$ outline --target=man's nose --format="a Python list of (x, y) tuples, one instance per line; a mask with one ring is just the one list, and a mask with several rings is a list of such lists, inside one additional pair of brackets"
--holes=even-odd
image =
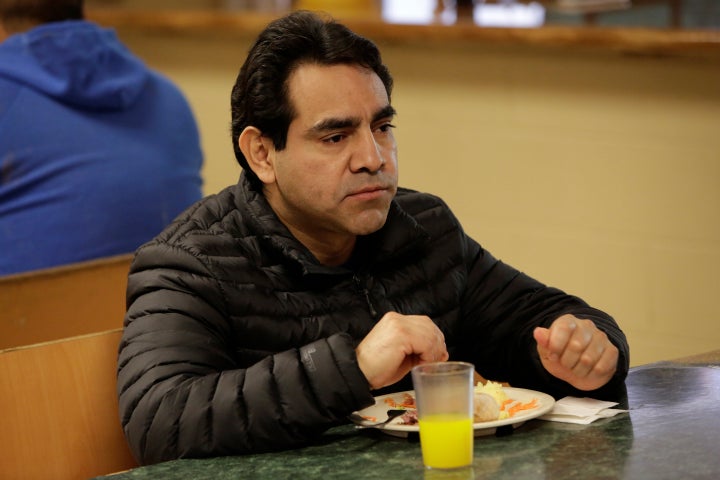
[(380, 147), (377, 142), (371, 131), (368, 130), (358, 137), (358, 144), (351, 160), (351, 167), (353, 171), (367, 171), (373, 173), (381, 170), (385, 163)]

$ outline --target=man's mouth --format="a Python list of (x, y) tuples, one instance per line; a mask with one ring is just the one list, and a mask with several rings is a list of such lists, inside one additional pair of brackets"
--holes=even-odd
[(348, 196), (353, 198), (360, 199), (370, 200), (381, 196), (385, 194), (389, 189), (389, 187), (381, 185), (376, 185), (374, 186), (368, 186), (357, 190), (350, 193)]

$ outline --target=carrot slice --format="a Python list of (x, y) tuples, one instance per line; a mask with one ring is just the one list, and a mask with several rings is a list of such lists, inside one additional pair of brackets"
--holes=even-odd
[(524, 403), (519, 402), (509, 407), (507, 410), (509, 417), (514, 416), (517, 412), (531, 409), (537, 407), (537, 399), (533, 398), (530, 402)]

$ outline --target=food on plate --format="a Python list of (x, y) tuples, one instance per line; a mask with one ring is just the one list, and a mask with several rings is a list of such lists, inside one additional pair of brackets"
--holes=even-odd
[(474, 422), (480, 422), (493, 421), (498, 419), (500, 415), (500, 406), (493, 397), (488, 394), (481, 392), (475, 392), (474, 397), (473, 410)]
[[(486, 381), (486, 383), (478, 382), (474, 388), (473, 411), (474, 423), (488, 422), (510, 418), (521, 411), (534, 409), (540, 405), (536, 397), (527, 402), (523, 402), (509, 397), (502, 383), (490, 381)], [(388, 409), (406, 409), (405, 413), (392, 421), (393, 424), (402, 425), (418, 425), (418, 420), (415, 399), (411, 391), (385, 398), (384, 402)], [(366, 420), (375, 422), (378, 418), (366, 416)]]
[[(517, 412), (534, 408), (538, 406), (536, 397), (529, 402), (523, 403), (508, 397), (501, 383), (491, 381), (487, 380), (485, 384), (478, 382), (474, 389), (474, 406), (475, 422), (502, 420), (514, 416)], [(497, 414), (489, 400), (493, 399), (497, 407)]]
[(393, 409), (402, 408), (412, 408), (412, 409), (416, 408), (415, 399), (412, 395), (407, 392), (403, 394), (402, 400), (398, 401), (390, 396), (384, 400), (388, 407)]
[(479, 422), (492, 421), (507, 418), (507, 414), (502, 409), (508, 399), (507, 395), (503, 389), (502, 384), (488, 380), (485, 384), (478, 382), (474, 388), (474, 412), (475, 422)]
[(474, 388), (474, 393), (483, 393), (488, 395), (495, 399), (498, 405), (502, 405), (508, 398), (506, 393), (503, 388), (503, 385), (500, 383), (488, 380), (485, 384), (478, 382)]
[(418, 424), (418, 415), (416, 409), (408, 409), (406, 413), (400, 416), (399, 424), (406, 425), (414, 425)]
[(538, 407), (538, 403), (537, 398), (533, 398), (530, 402), (522, 403), (518, 401), (511, 402), (505, 405), (504, 410), (508, 415), (506, 416), (510, 417), (514, 416), (518, 412), (524, 410), (529, 410)]

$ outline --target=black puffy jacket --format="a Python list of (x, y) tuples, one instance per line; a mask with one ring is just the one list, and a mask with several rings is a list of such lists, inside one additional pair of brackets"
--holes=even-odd
[[(444, 332), (451, 359), (471, 361), (483, 376), (559, 395), (576, 392), (568, 385), (546, 374), (539, 361), (531, 334), (535, 325), (547, 326), (564, 312), (592, 319), (621, 350), (621, 359), (614, 383), (622, 383), (627, 372), (628, 350), (624, 335), (609, 316), (556, 289), (549, 288), (497, 260), (466, 235), (448, 207), (436, 197), (400, 188), (383, 229), (359, 240), (353, 260), (345, 267), (323, 267), (281, 224), (264, 199), (243, 177), (240, 183), (196, 204), (151, 242), (139, 248), (130, 271), (124, 333), (119, 352), (118, 385), (121, 421), (134, 454), (142, 464), (177, 458), (226, 455), (289, 448), (305, 444), (358, 409), (372, 404), (374, 395), (357, 364), (354, 348), (386, 311), (430, 316)], [(412, 389), (407, 378), (391, 389)]]

